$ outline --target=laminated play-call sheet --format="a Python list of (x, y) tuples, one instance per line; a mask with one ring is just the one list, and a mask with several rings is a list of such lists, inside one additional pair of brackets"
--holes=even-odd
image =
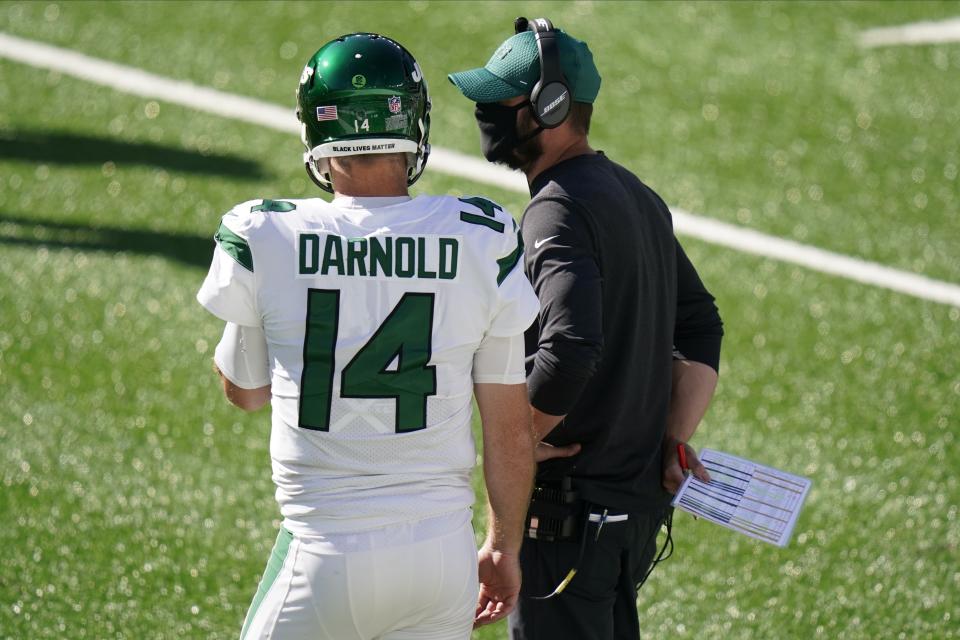
[(782, 547), (787, 546), (801, 508), (811, 485), (809, 479), (712, 449), (702, 449), (700, 457), (712, 480), (706, 484), (690, 474), (671, 503), (676, 507), (751, 537)]

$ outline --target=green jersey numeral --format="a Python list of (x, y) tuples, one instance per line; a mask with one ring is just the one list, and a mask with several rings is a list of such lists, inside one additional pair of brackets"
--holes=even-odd
[(300, 390), (299, 423), (301, 427), (309, 429), (327, 431), (329, 424), (334, 371), (334, 355), (337, 339), (340, 291), (334, 290), (310, 289), (308, 295), (306, 325), (303, 352), (303, 367)]
[(485, 226), (498, 232), (504, 232), (505, 228), (503, 224), (495, 219), (495, 211), (502, 211), (501, 207), (493, 202), (481, 197), (471, 197), (469, 198), (459, 198), (459, 201), (473, 206), (482, 211), (483, 216), (468, 212), (460, 211), (460, 220), (468, 223)]
[[(406, 293), (373, 335), (341, 372), (341, 398), (394, 398), (396, 402), (395, 431), (401, 433), (425, 428), (427, 398), (436, 393), (436, 368), (428, 364), (432, 354), (433, 293)], [(300, 427), (328, 432), (335, 367), (334, 360), (339, 318), (339, 290), (309, 289), (304, 350), (304, 367), (301, 379), (300, 408)]]

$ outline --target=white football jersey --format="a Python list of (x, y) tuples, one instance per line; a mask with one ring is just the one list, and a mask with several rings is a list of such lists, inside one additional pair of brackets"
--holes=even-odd
[[(475, 501), (470, 479), (476, 456), (471, 430), (473, 355), (484, 336), (510, 337), (523, 333), (539, 312), (539, 303), (523, 271), (523, 249), (515, 221), (507, 212), (485, 198), (419, 196), (413, 199), (262, 200), (241, 203), (222, 218), (211, 268), (197, 296), (202, 305), (224, 321), (263, 328), (268, 347), (272, 396), (271, 454), (276, 493), (287, 529), (298, 535), (319, 535), (358, 531), (445, 514), (469, 507)], [(371, 200), (387, 205), (364, 208)]]

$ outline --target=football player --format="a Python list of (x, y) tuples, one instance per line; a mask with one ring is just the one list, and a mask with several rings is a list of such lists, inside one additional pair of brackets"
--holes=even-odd
[[(222, 218), (210, 270), (197, 296), (200, 303), (228, 325), (214, 355), (228, 400), (249, 411), (272, 404), (270, 455), (283, 524), (240, 635), (244, 638), (314, 638), (346, 639), (469, 638), (472, 626), (502, 619), (514, 606), (520, 587), (518, 555), (534, 469), (532, 435), (525, 383), (522, 335), (540, 310), (537, 298), (524, 275), (518, 227), (508, 212), (485, 197), (409, 196), (407, 192), (427, 163), (430, 101), (422, 71), (410, 53), (394, 40), (375, 34), (355, 33), (332, 40), (310, 58), (300, 78), (297, 114), (301, 123), (307, 173), (318, 186), (335, 195), (330, 204), (321, 199), (258, 199), (239, 204)], [(476, 396), (483, 428), (483, 457), (489, 501), (487, 539), (478, 554), (471, 522), (471, 472), (477, 458), (471, 432), (472, 395)]]

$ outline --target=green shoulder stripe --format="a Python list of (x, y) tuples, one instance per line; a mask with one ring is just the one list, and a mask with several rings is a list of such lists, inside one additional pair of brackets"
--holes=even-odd
[(502, 233), (504, 230), (504, 224), (494, 219), (466, 212), (461, 212), (460, 217), (461, 221), (473, 224), (481, 225)]
[(506, 256), (496, 261), (500, 268), (496, 283), (499, 287), (520, 261), (523, 254), (523, 240), (521, 235), (518, 231), (517, 236), (517, 246), (515, 250)]
[(267, 212), (288, 212), (296, 209), (296, 205), (293, 203), (281, 200), (277, 200), (263, 199), (261, 204), (251, 206), (250, 213), (262, 211)]
[(229, 255), (239, 264), (252, 273), (254, 270), (253, 259), (251, 250), (246, 240), (237, 235), (222, 223), (214, 237), (222, 249)]

